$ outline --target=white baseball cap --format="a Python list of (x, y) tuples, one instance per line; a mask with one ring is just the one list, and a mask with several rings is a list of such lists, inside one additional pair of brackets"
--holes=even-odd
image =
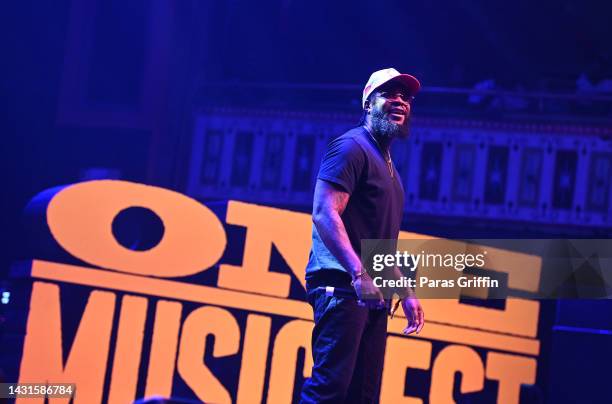
[(362, 107), (365, 107), (365, 102), (371, 93), (382, 85), (391, 81), (395, 81), (402, 85), (410, 91), (410, 95), (414, 95), (419, 91), (421, 86), (419, 81), (413, 75), (399, 73), (395, 68), (388, 68), (386, 69), (378, 70), (371, 75), (363, 91), (362, 102)]

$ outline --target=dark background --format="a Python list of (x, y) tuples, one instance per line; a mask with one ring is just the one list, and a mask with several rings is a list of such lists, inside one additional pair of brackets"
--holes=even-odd
[[(59, 0), (51, 1), (21, 1), (4, 4), (0, 19), (1, 156), (3, 177), (0, 279), (6, 279), (11, 265), (18, 260), (31, 258), (21, 212), (31, 198), (47, 188), (93, 178), (112, 177), (185, 191), (190, 141), (196, 111), (203, 107), (246, 106), (352, 111), (359, 116), (358, 93), (372, 71), (390, 66), (416, 75), (424, 85), (423, 108), (431, 116), (497, 119), (505, 122), (514, 119), (487, 108), (457, 105), (452, 98), (437, 98), (436, 88), (448, 96), (452, 89), (468, 89), (487, 79), (495, 80), (494, 90), (544, 94), (549, 96), (577, 94), (577, 80), (583, 73), (594, 86), (612, 77), (612, 4), (608, 1), (563, 0), (495, 2), (482, 0), (386, 1), (265, 1)], [(610, 304), (576, 301), (558, 305), (553, 324), (575, 328), (558, 329), (549, 342), (553, 366), (550, 375), (554, 385), (566, 388), (550, 388), (549, 402), (574, 396), (590, 403), (600, 398), (611, 345)], [(489, 236), (608, 237), (612, 229), (585, 225), (529, 226), (501, 220), (475, 230), (472, 219), (434, 218), (414, 221), (408, 229), (454, 237)], [(612, 127), (610, 93), (593, 91), (591, 104), (569, 103), (562, 108), (524, 111), (520, 119), (529, 122), (551, 121), (597, 129)], [(300, 92), (314, 84), (322, 85), (323, 93)], [(572, 368), (573, 378), (565, 385), (564, 367)], [(575, 380), (575, 366), (584, 369)], [(309, 205), (293, 207), (308, 212)]]

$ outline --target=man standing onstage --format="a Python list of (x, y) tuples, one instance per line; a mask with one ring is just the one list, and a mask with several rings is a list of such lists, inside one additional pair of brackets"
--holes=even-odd
[[(417, 78), (391, 68), (373, 72), (364, 89), (362, 99), (363, 113), (361, 125), (348, 131), (331, 142), (321, 163), (314, 192), (313, 212), (312, 247), (306, 271), (306, 285), (309, 303), (313, 306), (315, 324), (312, 336), (312, 351), (314, 362), (311, 378), (306, 381), (301, 392), (301, 403), (377, 403), (379, 399), (386, 338), (387, 317), (389, 306), (360, 261), (361, 239), (397, 239), (403, 214), (404, 194), (402, 183), (392, 161), (390, 146), (394, 139), (408, 137), (412, 99), (421, 87)], [(402, 299), (402, 307), (408, 321), (404, 334), (420, 331), (424, 324), (424, 315), (419, 302), (410, 289), (396, 290)]]

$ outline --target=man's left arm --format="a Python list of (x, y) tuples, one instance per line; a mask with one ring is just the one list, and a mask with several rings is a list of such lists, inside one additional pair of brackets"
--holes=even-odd
[[(409, 286), (404, 288), (396, 288), (395, 291), (398, 295), (400, 297), (401, 305), (408, 323), (403, 332), (406, 335), (416, 332), (418, 334), (424, 326), (424, 313), (420, 303), (414, 291)], [(398, 267), (394, 266), (391, 274), (393, 279), (399, 280), (404, 276)]]

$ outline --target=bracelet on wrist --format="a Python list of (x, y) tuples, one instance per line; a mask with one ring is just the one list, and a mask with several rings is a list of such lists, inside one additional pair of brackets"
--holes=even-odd
[(351, 274), (352, 278), (351, 285), (355, 285), (354, 284), (357, 280), (357, 279), (362, 277), (362, 276), (367, 274), (367, 273), (363, 268), (359, 273), (355, 274), (353, 273)]

